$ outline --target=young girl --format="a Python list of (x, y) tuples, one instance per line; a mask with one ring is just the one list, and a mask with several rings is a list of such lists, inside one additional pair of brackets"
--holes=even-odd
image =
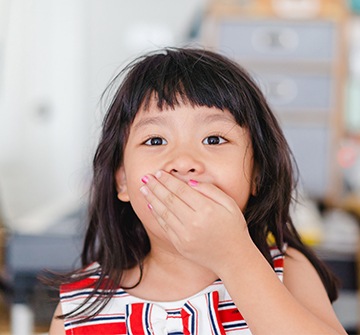
[[(153, 334), (157, 335), (172, 334), (234, 334), (273, 335), (345, 334), (330, 304), (338, 295), (335, 280), (325, 267), (301, 241), (292, 223), (289, 213), (294, 183), (290, 151), (277, 122), (258, 87), (243, 69), (225, 57), (209, 51), (193, 49), (167, 49), (139, 58), (126, 69), (126, 76), (116, 91), (104, 121), (102, 136), (94, 160), (94, 173), (90, 205), (90, 219), (82, 255), (83, 268), (64, 279), (60, 294), (60, 301), (51, 326), (50, 335), (65, 334)], [(276, 242), (269, 246), (269, 235)]]

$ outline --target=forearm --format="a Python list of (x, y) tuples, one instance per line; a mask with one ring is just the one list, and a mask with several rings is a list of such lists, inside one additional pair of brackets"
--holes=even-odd
[(228, 262), (219, 270), (218, 274), (224, 283), (231, 297), (247, 322), (251, 330), (254, 335), (293, 335), (316, 334), (337, 335), (341, 334), (330, 327), (323, 321), (316, 316), (297, 301), (278, 278), (273, 270), (266, 260), (253, 243), (249, 239), (246, 246), (242, 244), (237, 251), (233, 252), (229, 257)]

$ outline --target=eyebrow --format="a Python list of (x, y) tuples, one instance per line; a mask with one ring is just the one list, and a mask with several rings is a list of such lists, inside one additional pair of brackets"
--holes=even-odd
[(160, 125), (167, 124), (167, 121), (165, 117), (161, 116), (154, 116), (150, 117), (145, 117), (143, 118), (135, 124), (134, 125), (134, 130), (138, 130), (138, 129), (148, 125)]
[(224, 113), (217, 113), (215, 114), (211, 114), (207, 115), (204, 117), (198, 117), (199, 121), (204, 122), (222, 122), (232, 124), (232, 125), (237, 124), (234, 118), (232, 118), (228, 116)]
[[(221, 122), (233, 125), (237, 124), (235, 120), (232, 118), (222, 113), (210, 114), (203, 116), (202, 113), (199, 113), (196, 118), (197, 118), (199, 123), (204, 123)], [(150, 125), (167, 125), (168, 121), (166, 117), (161, 115), (157, 116), (145, 117), (134, 124), (134, 131), (138, 130), (143, 127)]]

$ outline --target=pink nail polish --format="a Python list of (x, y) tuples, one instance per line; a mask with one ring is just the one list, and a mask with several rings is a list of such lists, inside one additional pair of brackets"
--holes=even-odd
[(146, 175), (142, 177), (141, 181), (145, 184), (147, 184), (149, 180), (148, 175), (147, 177)]
[(198, 185), (198, 181), (191, 179), (190, 179), (188, 183), (190, 186), (197, 186)]
[(148, 202), (147, 206), (151, 211), (153, 208), (151, 204), (149, 203)]

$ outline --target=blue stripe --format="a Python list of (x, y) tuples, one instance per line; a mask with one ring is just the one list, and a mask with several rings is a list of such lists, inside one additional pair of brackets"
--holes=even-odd
[(195, 322), (197, 321), (196, 318), (196, 309), (195, 309), (190, 305), (187, 302), (184, 306), (185, 309), (190, 312), (189, 314), (191, 315), (190, 320), (190, 324), (191, 330), (190, 334), (195, 334)]
[(232, 302), (226, 302), (222, 303), (219, 303), (219, 310), (220, 308), (229, 307), (236, 307), (236, 305)]
[(145, 321), (146, 330), (145, 330), (148, 335), (151, 335), (151, 333), (149, 329), (151, 327), (149, 327), (150, 311), (150, 305), (151, 304), (147, 303), (144, 305), (146, 306), (145, 310), (144, 323)]
[(82, 290), (82, 291), (77, 293), (71, 294), (62, 294), (60, 295), (61, 299), (69, 299), (79, 296), (85, 295), (87, 296), (93, 292), (94, 292), (94, 290), (90, 290), (88, 291)]
[(234, 328), (242, 327), (240, 328), (248, 327), (246, 322), (238, 322), (240, 323), (225, 324), (225, 325), (223, 324), (224, 329), (227, 330)]
[(127, 333), (129, 335), (131, 335), (130, 330), (131, 329), (129, 324), (130, 320), (129, 315), (130, 317), (131, 312), (130, 307), (132, 305), (126, 305), (126, 317), (125, 321)]
[(212, 327), (214, 331), (215, 335), (221, 335), (218, 331), (217, 324), (214, 319), (213, 312), (212, 303), (212, 294), (210, 293), (208, 293), (208, 306), (211, 322)]

